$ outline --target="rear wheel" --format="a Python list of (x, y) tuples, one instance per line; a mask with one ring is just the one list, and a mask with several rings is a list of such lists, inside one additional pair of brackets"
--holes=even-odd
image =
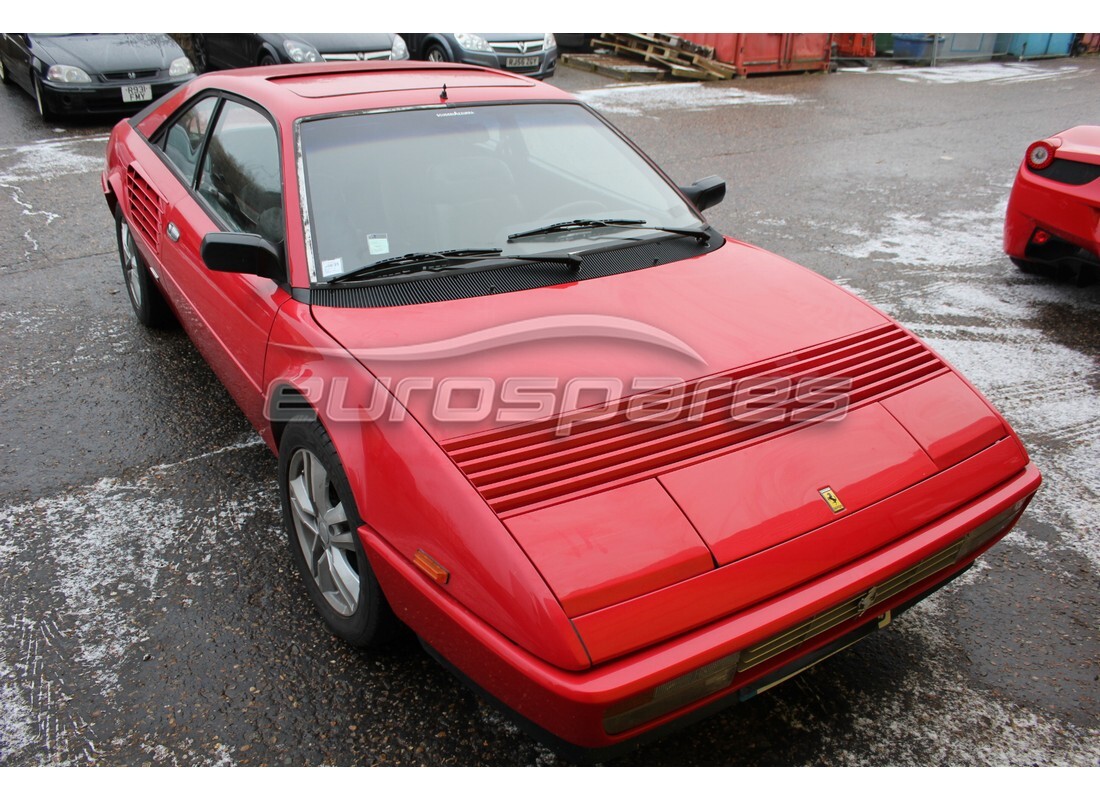
[(1015, 266), (1022, 272), (1029, 274), (1040, 274), (1042, 270), (1038, 264), (1015, 257), (1010, 257), (1010, 259)]
[(355, 647), (364, 647), (388, 640), (397, 628), (396, 620), (367, 561), (357, 530), (361, 522), (347, 479), (334, 446), (323, 426), (315, 420), (301, 419), (290, 423), (282, 435), (279, 451), (279, 483), (284, 521), (292, 557), (306, 585), (308, 594), (327, 625), (336, 633)]

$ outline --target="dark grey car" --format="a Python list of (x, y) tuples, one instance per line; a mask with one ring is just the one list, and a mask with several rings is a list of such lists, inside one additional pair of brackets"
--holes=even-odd
[(468, 63), (505, 70), (540, 79), (551, 77), (554, 73), (558, 56), (558, 47), (553, 33), (406, 33), (401, 35), (406, 40), (412, 58), (427, 61)]
[(35, 98), (41, 117), (85, 112), (132, 113), (149, 102), (159, 98), (194, 77), (194, 67), (178, 44), (165, 34), (142, 33), (66, 34), (0, 33), (0, 81), (20, 85)]
[(192, 36), (192, 47), (199, 70), (245, 67), (261, 65), (332, 61), (400, 60), (408, 58), (408, 51), (402, 37), (391, 33), (196, 33)]

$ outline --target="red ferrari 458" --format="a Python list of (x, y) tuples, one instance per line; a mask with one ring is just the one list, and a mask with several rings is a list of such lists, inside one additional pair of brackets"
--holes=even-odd
[(513, 74), (454, 64), (383, 63), (269, 67), (203, 75), (113, 130), (101, 185), (115, 220), (123, 273), (136, 316), (150, 326), (178, 320), (275, 454), (289, 549), (321, 618), (357, 647), (379, 642), (401, 622), (416, 632), (428, 650), (562, 751), (599, 757), (757, 694), (867, 635), (962, 572), (1015, 524), (1041, 480), (1009, 424), (950, 365), (892, 319), (811, 271), (713, 230), (700, 212), (724, 198), (725, 182), (712, 177), (678, 188), (649, 158), (593, 110), (559, 89)]
[(1091, 279), (1100, 265), (1100, 126), (1078, 126), (1030, 145), (1020, 166), (1010, 195), (1004, 230), (1004, 250), (1021, 270), (1032, 272), (1072, 270), (1082, 284)]

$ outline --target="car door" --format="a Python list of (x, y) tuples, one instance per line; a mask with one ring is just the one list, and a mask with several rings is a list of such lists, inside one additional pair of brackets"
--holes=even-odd
[(3, 58), (7, 74), (11, 79), (33, 95), (34, 93), (33, 74), (31, 65), (32, 57), (30, 51), (29, 34), (17, 33), (7, 33), (2, 35)]
[(160, 251), (165, 283), (188, 334), (256, 428), (265, 428), (262, 379), (268, 333), (279, 306), (289, 298), (286, 285), (261, 276), (210, 271), (201, 260), (202, 237), (214, 231), (233, 231), (258, 234), (280, 247), (283, 239), (282, 187), (278, 137), (272, 121), (257, 108), (233, 99), (207, 97), (195, 103), (168, 128), (160, 145), (182, 179), (181, 192), (165, 196)]

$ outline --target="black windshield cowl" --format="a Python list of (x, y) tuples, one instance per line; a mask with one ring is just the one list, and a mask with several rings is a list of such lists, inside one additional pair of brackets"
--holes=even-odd
[(525, 238), (560, 232), (579, 230), (606, 228), (629, 228), (660, 231), (694, 238), (702, 244), (707, 244), (710, 240), (710, 235), (706, 230), (698, 229), (647, 225), (646, 220), (636, 219), (576, 219), (556, 223), (512, 234), (506, 238), (509, 242)]
[(571, 253), (560, 255), (505, 255), (500, 249), (470, 249), (412, 253), (381, 260), (336, 277), (327, 282), (332, 285), (353, 281), (367, 281), (419, 272), (443, 272), (465, 268), (473, 264), (490, 264), (500, 267), (500, 262), (528, 263), (533, 262), (564, 264), (574, 271), (578, 270), (583, 262), (581, 256)]

